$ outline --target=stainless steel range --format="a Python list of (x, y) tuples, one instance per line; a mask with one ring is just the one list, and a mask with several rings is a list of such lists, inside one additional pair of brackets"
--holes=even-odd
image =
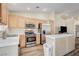
[(28, 32), (30, 31), (26, 32), (25, 31), (26, 41), (26, 45), (27, 47), (31, 47), (36, 45), (36, 34), (33, 32)]

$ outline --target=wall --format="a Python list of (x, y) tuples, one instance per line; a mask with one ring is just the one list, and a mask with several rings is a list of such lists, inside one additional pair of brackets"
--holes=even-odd
[(76, 19), (75, 17), (75, 36), (78, 37), (79, 37), (79, 17), (78, 15)]
[(75, 20), (75, 25), (79, 25), (79, 16), (77, 16), (77, 18)]
[(68, 33), (74, 33), (75, 31), (75, 22), (73, 18), (70, 18), (64, 19), (58, 14), (56, 14), (56, 16), (55, 23), (56, 21), (55, 26), (55, 33), (58, 33), (60, 29), (60, 26), (67, 26), (67, 29)]

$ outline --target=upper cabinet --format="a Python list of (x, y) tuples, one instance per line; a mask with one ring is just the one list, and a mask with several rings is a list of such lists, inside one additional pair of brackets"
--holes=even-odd
[(38, 24), (41, 23), (46, 23), (47, 21), (40, 20), (38, 19), (30, 18), (22, 16), (19, 16), (15, 14), (16, 15), (12, 14), (9, 13), (8, 18), (8, 24), (9, 28), (25, 28), (25, 24), (35, 24), (35, 28), (38, 28)]
[(20, 16), (14, 15), (9, 14), (8, 20), (8, 24), (9, 28), (24, 28), (25, 26), (25, 18)]
[(7, 4), (3, 3), (0, 3), (0, 20), (3, 24), (7, 24), (8, 26), (8, 15)]

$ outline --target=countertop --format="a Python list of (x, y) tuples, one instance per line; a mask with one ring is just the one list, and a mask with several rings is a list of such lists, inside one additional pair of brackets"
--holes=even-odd
[(75, 36), (72, 34), (57, 34), (55, 35), (46, 35), (47, 38), (60, 38), (64, 37)]
[(0, 38), (0, 47), (4, 47), (8, 46), (17, 45), (19, 44), (19, 37), (17, 36), (13, 37), (7, 37), (6, 39)]

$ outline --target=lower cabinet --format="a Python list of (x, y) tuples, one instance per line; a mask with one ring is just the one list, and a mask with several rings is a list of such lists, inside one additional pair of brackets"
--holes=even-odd
[(40, 44), (40, 34), (37, 34), (36, 37), (36, 45)]
[(26, 46), (25, 39), (25, 35), (20, 35), (19, 39), (20, 43), (20, 48), (25, 48)]

